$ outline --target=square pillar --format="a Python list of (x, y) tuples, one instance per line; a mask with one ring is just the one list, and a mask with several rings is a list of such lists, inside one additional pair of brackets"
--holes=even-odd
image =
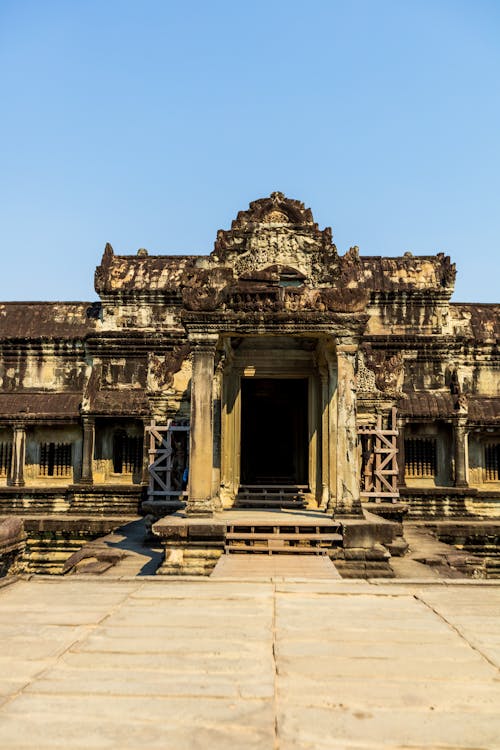
[(335, 516), (358, 517), (362, 515), (362, 509), (360, 499), (360, 487), (357, 428), (356, 421), (356, 403), (357, 387), (355, 371), (357, 345), (338, 341), (336, 349), (337, 355), (337, 492)]
[(209, 516), (213, 514), (212, 491), (213, 453), (213, 385), (215, 352), (218, 336), (209, 336), (190, 338), (192, 354), (191, 401), (190, 457), (189, 476), (189, 492), (186, 507), (186, 514), (196, 516)]
[(453, 423), (453, 438), (454, 448), (455, 470), (455, 481), (454, 483), (456, 487), (468, 487), (467, 474), (467, 428), (466, 430), (467, 417), (458, 417)]
[(82, 417), (83, 425), (83, 437), (82, 460), (82, 469), (80, 483), (91, 485), (93, 484), (93, 462), (95, 435), (95, 421), (93, 417), (85, 416)]
[(215, 371), (213, 382), (213, 460), (212, 483), (212, 499), (219, 495), (221, 482), (222, 446), (222, 397), (223, 369), (224, 363), (222, 358)]
[(147, 419), (143, 419), (143, 449), (142, 462), (141, 483), (144, 487), (149, 485), (149, 467), (150, 463), (149, 450), (150, 434), (147, 428), (151, 423), (151, 421)]
[(26, 445), (26, 432), (24, 424), (13, 424), (13, 442), (12, 459), (11, 472), (8, 484), (14, 487), (25, 487), (24, 472)]
[(319, 368), (321, 383), (321, 476), (322, 480), (321, 507), (325, 509), (328, 508), (330, 495), (329, 490), (329, 477), (330, 443), (329, 405), (330, 405), (328, 369), (326, 365)]
[(402, 417), (397, 417), (397, 427), (398, 431), (397, 440), (397, 446), (398, 452), (397, 456), (398, 472), (398, 487), (406, 487), (405, 472), (405, 456), (404, 437), (405, 421)]
[(337, 473), (338, 429), (337, 420), (338, 416), (337, 401), (338, 394), (337, 389), (338, 382), (337, 363), (335, 354), (331, 349), (325, 350), (325, 356), (327, 365), (326, 380), (326, 394), (327, 412), (324, 416), (327, 428), (326, 437), (327, 460), (326, 463), (327, 491), (328, 497), (327, 506), (327, 510), (333, 513), (335, 509), (337, 494)]

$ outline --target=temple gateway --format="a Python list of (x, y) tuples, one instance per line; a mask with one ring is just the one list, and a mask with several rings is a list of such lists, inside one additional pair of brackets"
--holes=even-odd
[(248, 524), (264, 510), (307, 514), (325, 538), (331, 521), (340, 535), (369, 523), (378, 530), (373, 538), (381, 542), (402, 503), (409, 518), (500, 518), (500, 452), (499, 305), (451, 303), (456, 269), (446, 255), (387, 257), (362, 255), (356, 246), (339, 256), (330, 228), (320, 229), (304, 204), (276, 192), (239, 212), (230, 229), (218, 231), (213, 251), (205, 255), (153, 255), (141, 248), (135, 256), (117, 255), (108, 243), (94, 277), (98, 302), (8, 303), (0, 304), (0, 501), (2, 514), (116, 516), (147, 512), (172, 547), (228, 545), (230, 509), (239, 509)]

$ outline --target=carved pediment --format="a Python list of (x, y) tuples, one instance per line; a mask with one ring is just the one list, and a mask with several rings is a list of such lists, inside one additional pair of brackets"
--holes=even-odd
[(314, 221), (311, 210), (299, 201), (287, 198), (281, 192), (274, 192), (269, 197), (253, 201), (247, 211), (240, 211), (231, 226), (231, 230), (219, 230), (211, 258), (211, 263), (227, 265), (233, 269), (236, 277), (241, 277), (273, 266), (286, 266), (294, 269), (306, 279), (316, 282), (321, 275), (329, 275), (338, 258), (330, 228), (320, 229)]
[(288, 215), (283, 211), (276, 209), (272, 209), (262, 217), (262, 223), (269, 224), (273, 223), (281, 224), (286, 223), (284, 224), (290, 223), (290, 219)]

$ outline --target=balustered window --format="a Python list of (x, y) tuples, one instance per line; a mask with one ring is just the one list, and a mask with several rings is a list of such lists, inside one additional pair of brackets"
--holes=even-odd
[(404, 440), (405, 458), (405, 473), (407, 477), (424, 478), (432, 478), (436, 476), (437, 472), (437, 443), (436, 438), (408, 438)]
[(142, 436), (133, 436), (127, 435), (125, 431), (119, 430), (114, 433), (113, 444), (113, 472), (116, 474), (128, 473), (133, 474), (141, 470), (143, 457), (143, 440)]
[(39, 472), (41, 476), (67, 477), (71, 475), (72, 469), (72, 443), (62, 443), (48, 442), (40, 444), (40, 455)]
[(3, 477), (8, 476), (10, 472), (12, 457), (12, 441), (7, 441), (3, 442), (0, 442), (0, 476)]
[(491, 443), (485, 445), (485, 481), (500, 481), (500, 443)]

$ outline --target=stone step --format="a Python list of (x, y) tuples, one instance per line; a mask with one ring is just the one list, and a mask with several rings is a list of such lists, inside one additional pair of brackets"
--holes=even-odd
[(235, 506), (240, 508), (247, 507), (302, 509), (307, 507), (304, 497), (304, 492), (308, 491), (308, 486), (292, 485), (278, 485), (265, 486), (261, 485), (241, 485), (236, 499)]
[(273, 521), (268, 523), (262, 522), (247, 522), (229, 523), (227, 527), (227, 533), (242, 533), (246, 534), (253, 533), (262, 533), (267, 535), (274, 534), (329, 534), (340, 533), (341, 528), (339, 524), (334, 522), (330, 523), (294, 523), (290, 520), (285, 520), (281, 521)]
[(226, 535), (226, 540), (246, 540), (250, 541), (271, 540), (298, 541), (342, 541), (342, 537), (340, 534), (315, 532), (309, 533), (272, 533), (250, 532), (243, 533), (237, 532), (228, 532)]
[(254, 492), (261, 495), (270, 492), (278, 493), (279, 492), (291, 495), (297, 495), (297, 494), (309, 491), (309, 487), (305, 484), (246, 484), (240, 484), (239, 493), (245, 493)]
[(233, 545), (226, 545), (225, 550), (226, 554), (297, 554), (320, 555), (327, 555), (329, 549), (325, 547), (304, 546), (276, 545), (269, 546), (262, 544), (254, 544), (252, 545), (239, 546)]
[(304, 496), (299, 494), (289, 493), (238, 493), (236, 500), (246, 501), (246, 500), (250, 501), (257, 500), (262, 502), (266, 500), (272, 501), (277, 500), (285, 500), (299, 502), (304, 502)]
[(242, 499), (238, 497), (235, 502), (235, 507), (242, 508), (274, 508), (297, 509), (305, 509), (307, 506), (303, 499), (288, 499), (283, 496), (280, 498), (274, 499), (259, 497), (251, 497)]

